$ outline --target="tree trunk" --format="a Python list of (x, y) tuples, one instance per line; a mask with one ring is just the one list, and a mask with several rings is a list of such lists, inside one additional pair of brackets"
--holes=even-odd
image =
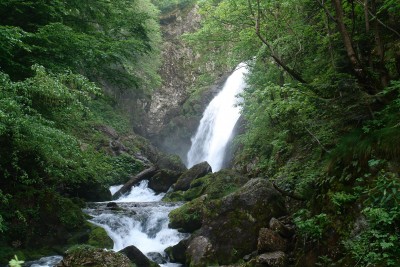
[(115, 193), (112, 197), (113, 201), (117, 199), (130, 190), (132, 187), (133, 186), (143, 180), (151, 178), (157, 171), (158, 170), (154, 167), (149, 167), (151, 168), (146, 169), (130, 179), (127, 183), (125, 183), (123, 187)]
[(348, 31), (346, 27), (345, 22), (344, 12), (342, 6), (341, 0), (331, 0), (333, 7), (334, 5), (336, 16), (336, 22), (340, 33), (342, 37), (344, 46), (349, 60), (352, 66), (354, 72), (358, 80), (364, 87), (368, 93), (372, 94), (376, 93), (376, 91), (372, 81), (358, 58), (354, 49), (353, 46), (352, 40)]

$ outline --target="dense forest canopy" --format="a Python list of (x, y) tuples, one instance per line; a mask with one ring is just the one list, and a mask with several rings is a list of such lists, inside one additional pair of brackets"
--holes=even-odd
[[(242, 111), (245, 127), (235, 141), (237, 145), (233, 168), (250, 177), (266, 177), (289, 199), (288, 204), (300, 236), (296, 251), (318, 251), (320, 266), (398, 266), (400, 249), (400, 177), (400, 2), (396, 0), (174, 0), (97, 0), (43, 0), (31, 1), (1, 0), (0, 8), (0, 259), (10, 259), (16, 249), (24, 249), (70, 242), (69, 232), (82, 228), (85, 218), (81, 210), (84, 201), (103, 199), (109, 185), (143, 168), (130, 154), (111, 156), (101, 146), (109, 141), (97, 129), (109, 125), (123, 133), (131, 133), (132, 123), (118, 108), (119, 96), (129, 95), (133, 103), (150, 96), (161, 82), (158, 70), (162, 62), (161, 54), (162, 44), (158, 15), (194, 6), (203, 19), (197, 31), (182, 37), (196, 56), (197, 64), (234, 67), (240, 62), (247, 62), (250, 72), (247, 78), (247, 89), (243, 94)], [(134, 152), (144, 140), (140, 140), (131, 143)]]
[(14, 248), (26, 248), (43, 247), (44, 243), (63, 243), (70, 237), (67, 233), (82, 227), (85, 219), (80, 209), (81, 202), (77, 197), (89, 200), (102, 199), (95, 192), (107, 191), (106, 185), (139, 167), (131, 156), (124, 155), (114, 158), (97, 148), (103, 137), (93, 129), (97, 125), (108, 124), (123, 132), (130, 132), (129, 120), (117, 114), (113, 92), (106, 93), (100, 88), (105, 84), (116, 92), (129, 91), (138, 99), (150, 93), (161, 82), (157, 72), (160, 62), (160, 33), (158, 23), (158, 9), (147, 0), (128, 1), (124, 0), (110, 1), (7, 1), (0, 2), (0, 148), (0, 246), (5, 246), (0, 257), (10, 258), (12, 251), (7, 246), (15, 243)]

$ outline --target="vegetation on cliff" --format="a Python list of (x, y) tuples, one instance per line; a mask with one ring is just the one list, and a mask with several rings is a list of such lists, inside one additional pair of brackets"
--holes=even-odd
[[(298, 227), (304, 238), (304, 242), (299, 242), (298, 249), (314, 257), (314, 262), (352, 266), (357, 263), (363, 265), (395, 266), (399, 264), (397, 255), (400, 239), (398, 227), (400, 213), (395, 207), (399, 199), (399, 167), (400, 105), (400, 38), (399, 17), (400, 5), (395, 1), (313, 1), (309, 0), (295, 1), (221, 1), (208, 0), (199, 2), (203, 20), (202, 27), (198, 32), (187, 36), (187, 40), (200, 51), (214, 51), (209, 56), (227, 64), (235, 65), (241, 61), (247, 61), (251, 70), (248, 80), (248, 87), (243, 96), (243, 115), (246, 121), (246, 130), (238, 139), (238, 152), (236, 156), (236, 168), (254, 177), (267, 176), (291, 200)], [(306, 264), (299, 255), (299, 264)]]

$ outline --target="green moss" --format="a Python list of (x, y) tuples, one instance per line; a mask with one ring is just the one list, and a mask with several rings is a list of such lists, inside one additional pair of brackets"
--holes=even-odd
[(223, 170), (216, 173), (211, 173), (201, 178), (193, 180), (189, 188), (186, 192), (179, 191), (168, 193), (164, 199), (164, 201), (190, 201), (198, 198), (203, 195), (207, 195), (207, 199), (217, 199), (225, 196), (235, 191), (243, 185), (247, 180), (246, 178), (230, 170)]
[(101, 248), (105, 248), (109, 249), (113, 248), (113, 241), (108, 235), (106, 231), (102, 228), (98, 226), (93, 225), (91, 233), (90, 232), (89, 237), (88, 244), (91, 246)]
[(184, 232), (192, 232), (200, 228), (202, 224), (202, 222), (204, 211), (204, 199), (197, 199), (192, 201), (185, 204), (179, 208), (172, 211), (169, 215), (170, 222), (169, 226), (180, 230)]

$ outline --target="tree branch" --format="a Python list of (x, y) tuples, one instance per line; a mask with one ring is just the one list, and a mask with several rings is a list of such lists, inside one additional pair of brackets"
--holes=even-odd
[(284, 190), (280, 188), (274, 183), (272, 183), (275, 189), (279, 192), (284, 196), (286, 196), (299, 201), (306, 201), (307, 199), (301, 196), (297, 195), (293, 192), (287, 192)]
[(321, 1), (317, 0), (316, 1), (324, 11), (329, 18), (334, 22), (336, 23), (337, 22), (336, 20), (330, 12)]
[(307, 127), (305, 127), (305, 129), (317, 142), (325, 152), (330, 153), (330, 151), (328, 151), (316, 136), (310, 131), (309, 131)]
[(257, 0), (257, 12), (256, 23), (255, 27), (256, 33), (259, 38), (268, 48), (271, 52), (271, 56), (277, 64), (283, 68), (288, 74), (301, 83), (307, 84), (307, 83), (301, 76), (298, 72), (292, 69), (285, 64), (274, 52), (271, 46), (263, 36), (261, 35), (260, 30), (260, 22), (261, 18), (260, 5), (260, 0)]

